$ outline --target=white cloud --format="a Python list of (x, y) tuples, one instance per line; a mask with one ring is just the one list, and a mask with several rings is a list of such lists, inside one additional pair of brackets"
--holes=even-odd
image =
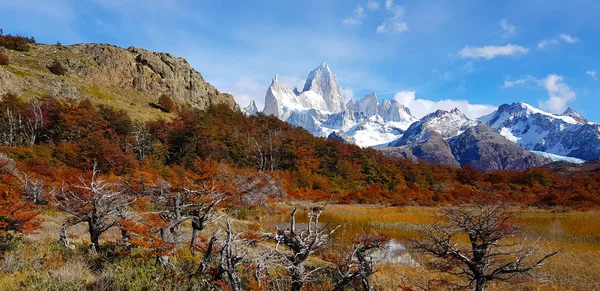
[(539, 49), (543, 49), (551, 45), (555, 45), (559, 44), (559, 41), (556, 39), (551, 39), (549, 40), (543, 40), (538, 43), (537, 48)]
[(376, 10), (379, 9), (380, 6), (378, 2), (373, 0), (369, 0), (367, 6), (368, 8), (372, 10)]
[(495, 106), (480, 104), (472, 104), (465, 100), (457, 100), (447, 99), (438, 101), (434, 101), (423, 99), (416, 99), (416, 91), (400, 91), (395, 94), (394, 99), (409, 108), (411, 112), (415, 117), (420, 118), (439, 109), (447, 110), (448, 111), (457, 108), (467, 116), (471, 118), (477, 118), (490, 113), (497, 109)]
[(396, 34), (408, 31), (408, 25), (401, 19), (404, 15), (404, 7), (398, 5), (394, 5), (393, 0), (386, 0), (385, 5), (386, 10), (390, 12), (392, 16), (385, 18), (382, 24), (377, 27), (376, 32), (380, 34)]
[(559, 113), (565, 110), (568, 102), (574, 100), (576, 96), (576, 93), (572, 91), (568, 85), (563, 81), (563, 77), (555, 74), (550, 74), (543, 82), (545, 87), (548, 93), (549, 98), (545, 101), (539, 101), (539, 106), (543, 109), (548, 110), (554, 113)]
[(470, 61), (466, 63), (461, 67), (461, 71), (467, 74), (469, 74), (473, 72), (474, 71), (474, 67), (473, 62)]
[(559, 113), (565, 110), (567, 106), (567, 103), (575, 99), (576, 95), (564, 81), (562, 76), (554, 74), (550, 74), (544, 79), (538, 79), (532, 76), (527, 76), (523, 78), (512, 81), (510, 81), (509, 77), (506, 76), (503, 88), (507, 88), (519, 85), (535, 84), (533, 85), (544, 87), (548, 94), (548, 99), (544, 101), (538, 101), (540, 108), (547, 110), (553, 113)]
[(529, 49), (518, 45), (514, 45), (510, 43), (504, 46), (490, 46), (478, 47), (468, 46), (464, 47), (460, 52), (459, 50), (459, 55), (464, 58), (484, 58), (488, 60), (498, 57), (502, 56), (506, 56), (523, 55), (528, 53)]
[(511, 81), (509, 76), (508, 75), (505, 79), (504, 84), (502, 87), (503, 88), (508, 88), (513, 87), (519, 85), (524, 85), (529, 83), (533, 83), (538, 84), (539, 82), (540, 81), (531, 76), (527, 76), (523, 78)]
[(595, 80), (596, 80), (596, 76), (597, 72), (595, 71), (586, 71), (586, 74), (590, 76)]
[(412, 91), (404, 90), (405, 91), (401, 91), (397, 92), (394, 96), (394, 99), (404, 105), (407, 106), (416, 100), (416, 91)]
[[(246, 107), (253, 99), (261, 112), (264, 107), (264, 99), (271, 80), (263, 82), (247, 77), (241, 77), (231, 88), (223, 87), (226, 90), (233, 95), (236, 102), (242, 108)], [(302, 78), (293, 76), (279, 76), (279, 80), (280, 84), (290, 89), (297, 88), (302, 91), (305, 82)]]
[(245, 108), (253, 100), (255, 101), (258, 109), (262, 110), (264, 106), (264, 98), (268, 85), (260, 83), (250, 78), (242, 77), (235, 83), (234, 88), (231, 89), (231, 93), (232, 93), (236, 102), (241, 108)]
[(344, 103), (346, 103), (350, 100), (354, 98), (354, 94), (353, 89), (352, 89), (349, 87), (345, 88), (343, 88), (341, 89), (343, 98), (344, 98)]
[[(300, 91), (302, 91), (306, 80), (299, 77), (291, 76), (279, 76), (280, 83), (286, 87), (292, 89), (296, 88)], [(265, 92), (266, 90), (267, 89), (265, 85)]]
[(571, 44), (577, 43), (580, 40), (576, 37), (574, 37), (568, 34), (561, 34), (559, 37), (565, 42)]
[(572, 44), (576, 43), (580, 41), (579, 38), (578, 38), (565, 33), (561, 34), (556, 38), (545, 40), (540, 41), (537, 46), (538, 49), (544, 49), (552, 45), (558, 45), (562, 42), (568, 44)]
[(502, 37), (505, 38), (509, 38), (515, 35), (516, 33), (516, 27), (508, 22), (506, 19), (503, 19), (500, 23), (500, 25), (504, 32)]
[(359, 5), (355, 8), (354, 13), (351, 17), (347, 18), (342, 21), (344, 24), (351, 25), (358, 25), (362, 24), (362, 20), (366, 17), (366, 14), (363, 7)]

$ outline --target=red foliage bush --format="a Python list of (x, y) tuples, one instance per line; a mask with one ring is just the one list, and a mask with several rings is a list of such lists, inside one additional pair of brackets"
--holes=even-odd
[(62, 64), (56, 59), (55, 59), (52, 64), (48, 66), (48, 68), (53, 74), (58, 75), (65, 75), (67, 72), (66, 68), (64, 68)]
[(9, 58), (4, 52), (0, 51), (0, 65), (5, 66), (9, 65), (10, 61)]
[(30, 47), (30, 44), (35, 44), (35, 40), (33, 37), (29, 38), (17, 35), (15, 36), (9, 34), (4, 36), (0, 29), (0, 46), (9, 49), (19, 51), (28, 51)]
[(158, 103), (162, 108), (164, 112), (171, 112), (175, 109), (175, 105), (173, 101), (170, 96), (166, 94), (162, 94), (159, 98)]
[[(22, 196), (11, 188), (6, 185), (2, 185), (0, 188), (0, 235), (7, 233), (33, 233), (35, 230), (40, 228), (41, 220), (37, 218), (39, 212), (33, 211), (33, 204), (24, 200)], [(9, 177), (1, 177), (4, 183), (7, 178)]]

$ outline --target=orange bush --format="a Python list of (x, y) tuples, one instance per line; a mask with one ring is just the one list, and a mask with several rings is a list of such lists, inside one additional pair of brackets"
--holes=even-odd
[(29, 38), (17, 35), (15, 36), (9, 34), (4, 36), (0, 29), (0, 46), (9, 49), (19, 51), (28, 51), (30, 47), (30, 44), (35, 44), (35, 41), (33, 37)]
[(53, 74), (58, 75), (65, 75), (67, 72), (66, 68), (64, 68), (62, 64), (56, 59), (55, 59), (52, 64), (48, 66), (48, 68)]
[(11, 233), (33, 233), (35, 230), (40, 228), (41, 220), (37, 218), (39, 213), (33, 210), (33, 204), (24, 200), (19, 193), (16, 192), (5, 184), (0, 187), (0, 234)]
[(0, 65), (5, 66), (9, 65), (10, 63), (9, 57), (4, 53), (5, 52), (0, 51)]
[(162, 94), (159, 98), (158, 103), (162, 108), (166, 112), (171, 112), (175, 109), (175, 105), (173, 101), (170, 96), (166, 94)]

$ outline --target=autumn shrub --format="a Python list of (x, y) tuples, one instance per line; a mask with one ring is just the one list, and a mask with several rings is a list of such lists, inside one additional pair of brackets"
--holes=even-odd
[(56, 59), (55, 59), (52, 64), (48, 66), (48, 68), (53, 74), (58, 75), (65, 75), (67, 72), (66, 68)]
[(28, 51), (30, 47), (30, 44), (35, 44), (35, 40), (33, 37), (29, 38), (23, 36), (17, 35), (14, 36), (9, 34), (3, 35), (0, 29), (0, 46), (9, 49), (19, 51)]
[(158, 103), (162, 108), (163, 111), (167, 112), (171, 112), (175, 109), (175, 105), (173, 101), (170, 96), (166, 94), (162, 94), (159, 98)]
[(9, 57), (2, 51), (0, 51), (0, 65), (5, 66), (9, 65), (10, 63)]
[(22, 286), (27, 288), (23, 290), (85, 290), (94, 283), (95, 277), (89, 268), (86, 262), (82, 260), (68, 261), (63, 265), (55, 269), (50, 270), (47, 272), (36, 272), (22, 283)]
[[(141, 254), (137, 253), (114, 263), (102, 270), (93, 286), (93, 290), (213, 290), (207, 283), (197, 276), (189, 276), (183, 272), (174, 272), (173, 270), (162, 268), (155, 264), (155, 260), (151, 258), (144, 258), (134, 257)], [(181, 270), (182, 266), (178, 264), (176, 269)]]
[[(21, 242), (21, 237), (8, 234), (0, 234), (0, 253), (3, 253), (14, 250)], [(2, 265), (1, 263), (0, 266)]]

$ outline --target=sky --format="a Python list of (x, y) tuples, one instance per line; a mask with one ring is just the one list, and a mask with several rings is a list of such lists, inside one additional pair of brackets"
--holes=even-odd
[(409, 107), (415, 116), (420, 117), (437, 109), (451, 109), (456, 107), (472, 118), (489, 113), (501, 104), (521, 101), (554, 113), (560, 113), (570, 106), (592, 121), (600, 121), (600, 29), (600, 1), (507, 0), (503, 1), (479, 0), (286, 0), (220, 0), (216, 1), (166, 0), (0, 0), (0, 27), (7, 33), (34, 36), (38, 42), (67, 44), (97, 42), (114, 44), (125, 48), (134, 46), (184, 57), (208, 81), (223, 92), (231, 92), (243, 108), (253, 99), (262, 110), (266, 91), (275, 74), (279, 74), (281, 83), (289, 87), (301, 87), (308, 73), (323, 62), (327, 63), (336, 75), (345, 98), (361, 99), (367, 93), (375, 92), (381, 99), (395, 99)]

